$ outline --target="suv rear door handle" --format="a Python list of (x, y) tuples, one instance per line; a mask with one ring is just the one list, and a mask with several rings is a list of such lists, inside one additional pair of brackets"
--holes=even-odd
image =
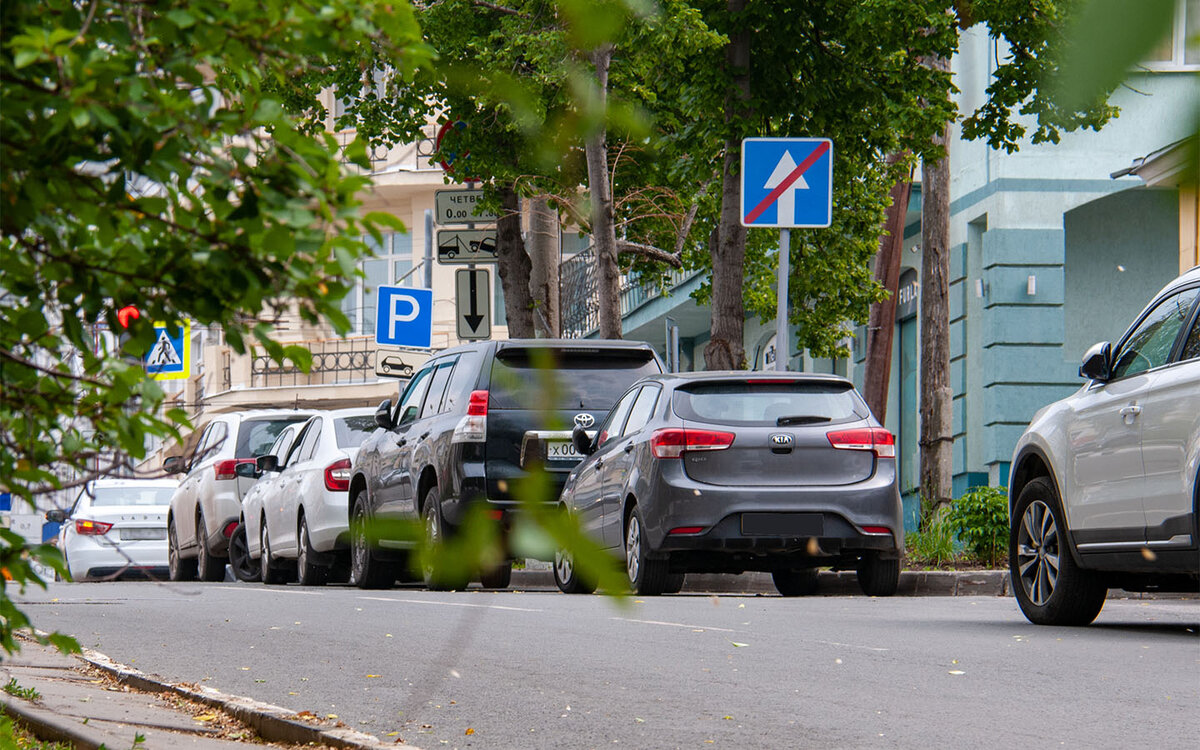
[(1131, 404), (1122, 408), (1119, 413), (1127, 424), (1132, 424), (1133, 420), (1142, 412), (1142, 408), (1135, 404)]
[(429, 437), (431, 433), (430, 431), (427, 431), (421, 435), (419, 439), (420, 440), (424, 440)]

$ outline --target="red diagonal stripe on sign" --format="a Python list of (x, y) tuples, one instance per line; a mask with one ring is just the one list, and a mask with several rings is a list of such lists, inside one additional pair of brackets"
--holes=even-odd
[(830, 145), (829, 141), (820, 141), (815, 149), (777, 186), (745, 217), (744, 223), (751, 224), (788, 189), (823, 155), (828, 151)]

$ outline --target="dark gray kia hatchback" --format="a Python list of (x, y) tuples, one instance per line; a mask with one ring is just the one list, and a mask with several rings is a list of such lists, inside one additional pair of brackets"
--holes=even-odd
[[(834, 376), (790, 373), (719, 372), (655, 375), (636, 382), (617, 402), (599, 429), (591, 434), (578, 426), (572, 435), (578, 451), (589, 456), (569, 474), (560, 502), (602, 546), (623, 551), (631, 587), (638, 595), (678, 592), (686, 572), (771, 571), (777, 590), (786, 597), (815, 592), (818, 568), (855, 569), (863, 592), (887, 597), (896, 591), (904, 539), (893, 435), (879, 425), (850, 381)], [(590, 592), (595, 585), (581, 577), (569, 554), (559, 550), (553, 567), (557, 585), (566, 593)]]

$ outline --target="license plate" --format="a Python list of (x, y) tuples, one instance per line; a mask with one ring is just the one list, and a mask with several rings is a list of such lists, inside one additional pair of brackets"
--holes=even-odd
[(822, 536), (824, 532), (823, 525), (823, 515), (819, 513), (742, 513), (741, 518), (742, 534), (747, 536), (786, 537), (803, 537)]
[(582, 459), (582, 455), (576, 450), (572, 442), (568, 441), (556, 441), (552, 440), (546, 442), (547, 460), (554, 461), (572, 460), (577, 461)]
[(166, 538), (166, 529), (154, 528), (129, 528), (120, 530), (120, 539), (129, 541), (138, 540), (162, 540)]

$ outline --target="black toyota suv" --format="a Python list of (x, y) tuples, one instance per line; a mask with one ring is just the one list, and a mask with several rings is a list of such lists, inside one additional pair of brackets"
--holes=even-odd
[[(492, 516), (506, 528), (519, 503), (510, 490), (535, 466), (543, 467), (553, 486), (546, 501), (555, 502), (570, 470), (582, 459), (571, 442), (571, 430), (576, 424), (588, 429), (600, 423), (618, 398), (640, 377), (663, 372), (662, 362), (650, 346), (642, 342), (540, 339), (478, 342), (436, 353), (410, 380), (394, 405), (390, 399), (380, 404), (375, 416), (379, 428), (362, 444), (354, 463), (349, 491), (352, 578), (360, 588), (389, 587), (405, 570), (412, 537), (403, 540), (393, 521), (421, 522), (429, 541), (454, 533), (471, 503), (485, 503)], [(510, 559), (481, 572), (481, 582), (488, 588), (507, 588), (511, 574)], [(426, 570), (427, 586), (457, 587), (432, 578), (432, 571)]]

